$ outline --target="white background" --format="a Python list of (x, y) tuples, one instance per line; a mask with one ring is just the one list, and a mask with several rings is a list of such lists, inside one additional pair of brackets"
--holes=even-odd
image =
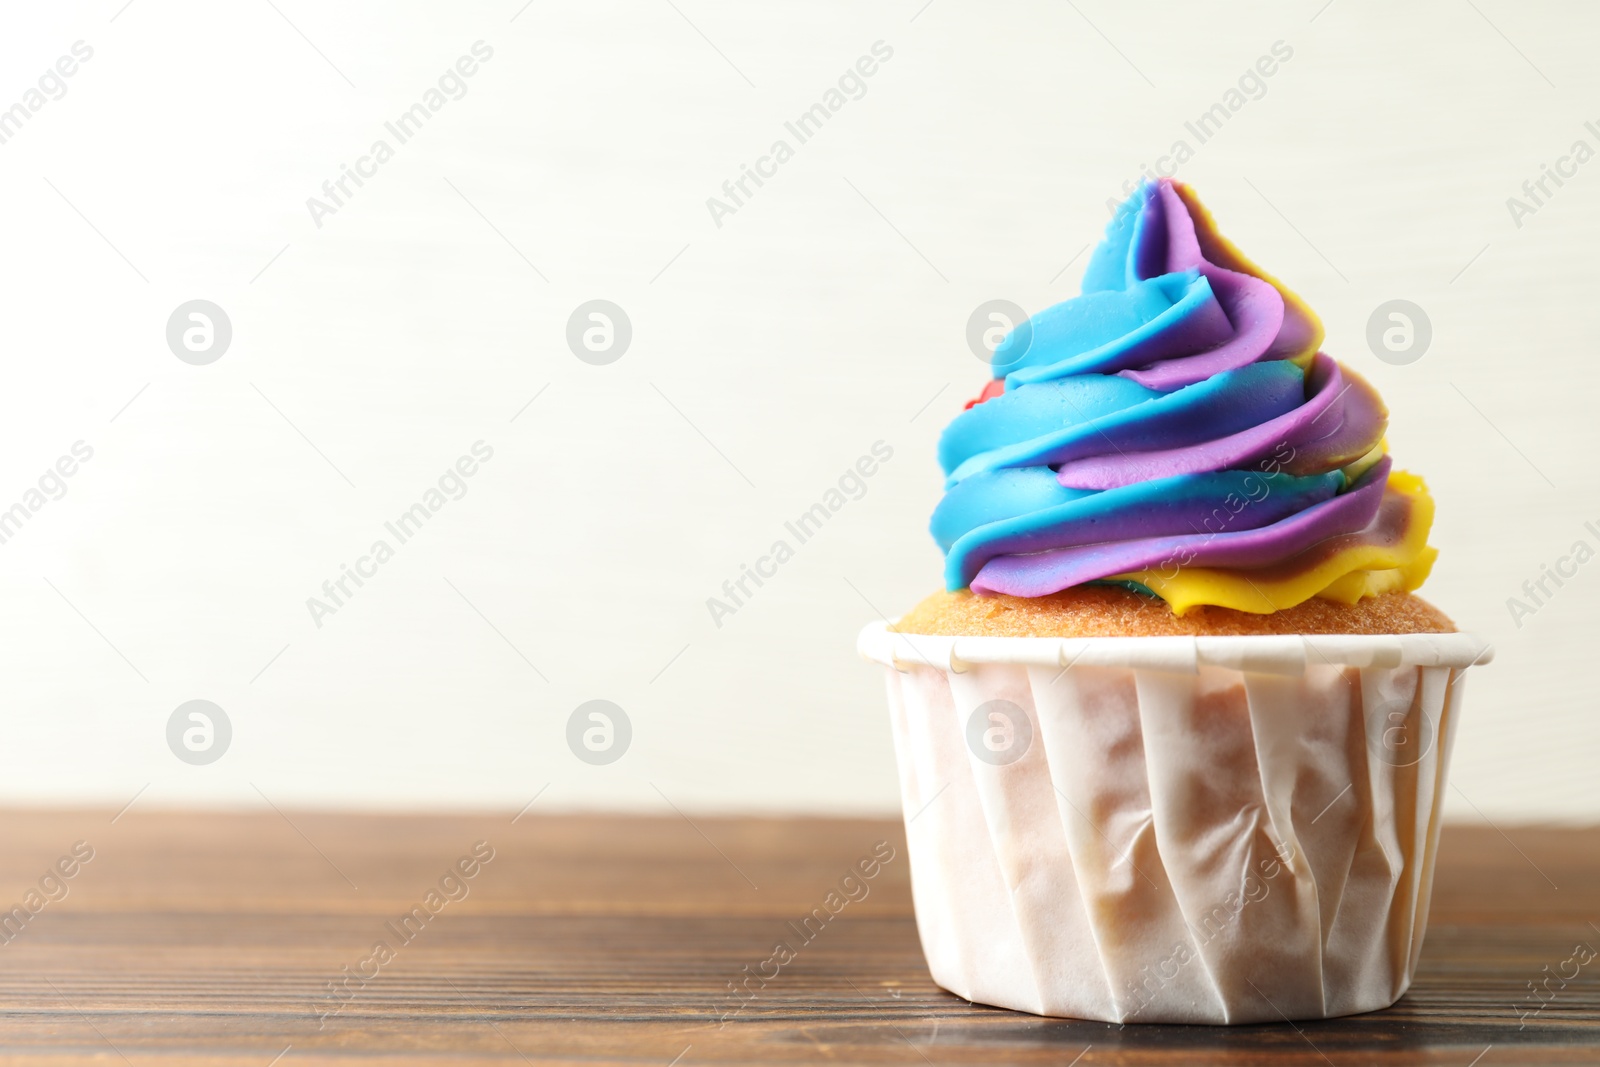
[[(95, 56), (0, 152), (5, 225), (0, 255), (0, 507), (12, 504), (79, 438), (95, 455), (0, 553), (0, 662), (5, 696), (0, 803), (148, 804), (519, 807), (548, 783), (540, 805), (643, 809), (893, 811), (898, 801), (880, 677), (852, 653), (860, 624), (904, 609), (938, 585), (940, 558), (924, 530), (941, 485), (932, 452), (938, 431), (986, 378), (963, 335), (974, 306), (1000, 296), (1035, 310), (1074, 294), (1107, 202), (1280, 39), (1294, 55), (1182, 170), (1240, 246), (1319, 309), (1332, 354), (1372, 378), (1392, 407), (1391, 451), (1434, 489), (1440, 561), (1425, 594), (1498, 647), (1499, 659), (1472, 677), (1448, 810), (1459, 818), (1592, 818), (1600, 809), (1594, 681), (1600, 563), (1591, 563), (1518, 629), (1505, 602), (1597, 522), (1594, 305), (1600, 162), (1591, 163), (1518, 228), (1505, 201), (1600, 119), (1599, 10), (1575, 3), (1332, 1), (1144, 5), (963, 2), (741, 4), (708, 0), (432, 4), (113, 0), (15, 8), (0, 35), (0, 108), (82, 39)], [(895, 458), (737, 614), (714, 626), (704, 603), (881, 438)], [(339, 612), (315, 627), (305, 602), (481, 438), (495, 458)], [(480, 38), (495, 54), (426, 128), (319, 229), (305, 205)], [(881, 39), (894, 57), (720, 229), (704, 204)], [(1364, 341), (1368, 315), (1392, 297), (1417, 301), (1433, 320), (1433, 346), (1410, 366), (1380, 363)], [(182, 364), (165, 345), (167, 316), (195, 297), (220, 303), (233, 322), (232, 348), (211, 366)], [(625, 707), (635, 739), (619, 763), (591, 768), (566, 749), (567, 716), (593, 697)], [(220, 762), (192, 768), (166, 748), (167, 716), (193, 697), (225, 707), (235, 736)], [(612, 366), (580, 363), (563, 339), (569, 314), (594, 297), (627, 309), (634, 342)]]

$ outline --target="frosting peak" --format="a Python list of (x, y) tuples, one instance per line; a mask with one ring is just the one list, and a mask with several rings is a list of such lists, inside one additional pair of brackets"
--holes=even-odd
[(948, 491), (933, 515), (932, 532), (945, 554), (948, 588), (1036, 597), (1088, 582), (1117, 582), (1163, 598), (1180, 614), (1200, 603), (1262, 613), (1289, 607), (1316, 595), (1344, 601), (1422, 584), (1435, 553), (1425, 544), (1433, 507), (1421, 480), (1392, 469), (1382, 441), (1388, 412), (1370, 384), (1319, 350), (1325, 333), (1312, 310), (1228, 243), (1188, 187), (1167, 179), (1143, 186), (1117, 210), (1086, 271), (1080, 296), (1044, 310), (1013, 330), (993, 352), (993, 382), (946, 428), (938, 447)]

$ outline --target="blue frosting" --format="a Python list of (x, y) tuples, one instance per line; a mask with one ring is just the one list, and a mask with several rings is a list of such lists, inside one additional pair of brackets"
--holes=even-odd
[[(946, 556), (946, 583), (952, 589), (966, 587), (989, 560), (1081, 546), (1261, 529), (1315, 507), (1349, 488), (1339, 467), (1372, 447), (1381, 431), (1381, 414), (1359, 389), (1348, 404), (1365, 403), (1355, 429), (1343, 428), (1345, 388), (1333, 364), (1312, 361), (1320, 331), (1271, 282), (1239, 268), (1247, 266), (1214, 235), (1207, 218), (1199, 226), (1170, 183), (1142, 188), (1117, 210), (1086, 270), (1081, 295), (1040, 312), (1013, 330), (995, 350), (990, 369), (1005, 390), (961, 412), (946, 428), (937, 447), (947, 491), (932, 517), (931, 532)], [(1269, 452), (1281, 462), (1259, 462)]]

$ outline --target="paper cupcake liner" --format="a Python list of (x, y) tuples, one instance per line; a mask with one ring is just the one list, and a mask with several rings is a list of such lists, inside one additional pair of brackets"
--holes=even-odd
[(930, 637), (892, 633), (880, 621), (862, 631), (860, 653), (888, 667), (888, 691), (903, 797), (917, 923), (930, 970), (937, 984), (969, 1000), (1040, 1014), (1107, 1021), (1230, 1024), (1332, 1017), (1389, 1007), (1406, 991), (1417, 961), (1426, 923), (1445, 777), (1466, 666), (1489, 660), (1488, 646), (1471, 635), (1051, 639)]

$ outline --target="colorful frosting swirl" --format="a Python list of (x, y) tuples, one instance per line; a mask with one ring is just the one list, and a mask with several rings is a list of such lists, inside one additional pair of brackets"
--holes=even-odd
[(944, 431), (938, 447), (948, 487), (931, 520), (932, 535), (946, 554), (947, 587), (1033, 598), (1090, 582), (1115, 582), (1163, 598), (1179, 614), (1204, 603), (1264, 614), (1319, 596), (1352, 604), (1363, 596), (1418, 587), (1437, 553), (1426, 544), (1433, 504), (1421, 479), (1393, 469), (1383, 441), (1388, 411), (1368, 382), (1320, 351), (1322, 323), (1296, 296), (1237, 252), (1186, 185), (1165, 180), (1143, 186), (1117, 210), (1086, 271), (1081, 295), (1037, 314), (1008, 334), (992, 355), (994, 379)]

